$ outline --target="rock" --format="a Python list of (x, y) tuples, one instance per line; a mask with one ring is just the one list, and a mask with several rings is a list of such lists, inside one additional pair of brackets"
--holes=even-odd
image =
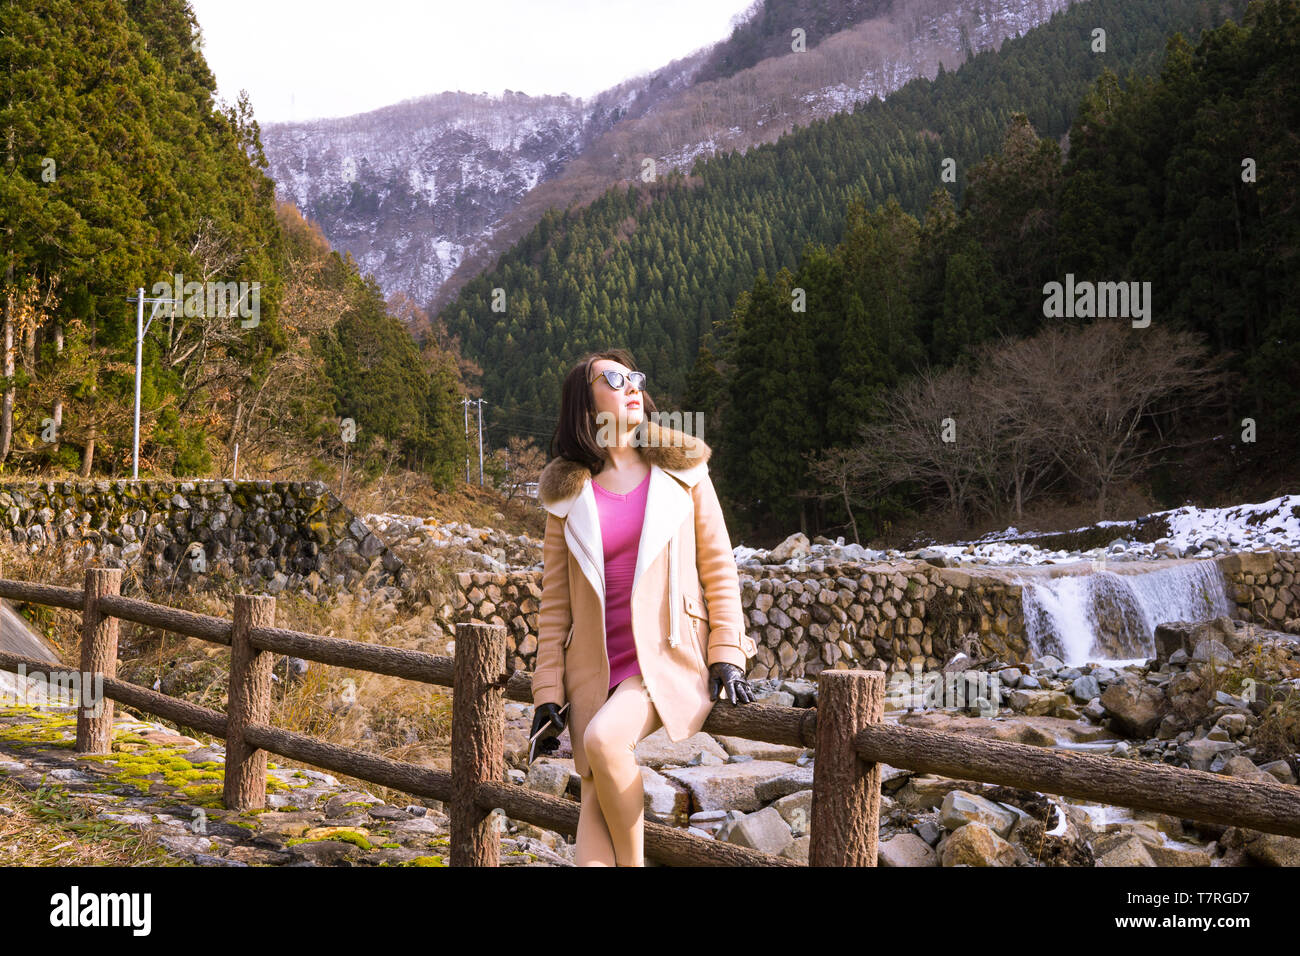
[(1216, 741), (1208, 738), (1191, 739), (1178, 746), (1178, 757), (1186, 761), (1191, 769), (1202, 770), (1206, 771), (1210, 770), (1215, 757), (1226, 752), (1230, 754), (1238, 749), (1238, 745), (1228, 741)]
[(937, 844), (943, 833), (936, 819), (924, 819), (913, 825), (913, 832), (920, 838), (933, 848)]
[(382, 800), (368, 793), (357, 791), (346, 791), (333, 795), (325, 804), (325, 816), (329, 819), (356, 813), (367, 808), (347, 805), (359, 803), (369, 805), (382, 804)]
[(811, 812), (812, 790), (806, 789), (782, 797), (772, 803), (771, 807), (779, 812), (784, 820), (790, 825), (793, 836), (798, 838), (806, 834), (810, 828)]
[(1269, 763), (1262, 765), (1259, 769), (1270, 774), (1279, 782), (1290, 785), (1294, 785), (1296, 781), (1295, 775), (1290, 766), (1285, 760), (1276, 760)]
[(780, 682), (779, 690), (789, 694), (794, 698), (793, 706), (806, 707), (815, 707), (817, 688), (815, 683), (801, 679), (787, 679)]
[(951, 831), (955, 831), (964, 826), (974, 822), (982, 823), (1001, 837), (1005, 838), (1019, 818), (1017, 814), (982, 797), (960, 790), (955, 790), (947, 794), (940, 808), (941, 823)]
[(797, 532), (788, 537), (780, 544), (768, 553), (768, 562), (778, 564), (786, 562), (796, 557), (808, 556), (811, 552), (809, 540), (804, 534)]
[(1211, 638), (1202, 640), (1196, 645), (1192, 655), (1192, 659), (1199, 662), (1210, 662), (1231, 663), (1236, 660), (1235, 655), (1220, 641)]
[(937, 853), (924, 839), (913, 833), (903, 833), (880, 843), (878, 850), (878, 865), (884, 867), (931, 867), (940, 865)]
[(551, 796), (562, 797), (567, 791), (572, 770), (568, 763), (543, 757), (534, 761), (528, 769), (524, 785), (531, 789)]
[(684, 785), (691, 792), (693, 805), (703, 810), (734, 808), (745, 812), (758, 811), (765, 799), (773, 799), (811, 786), (811, 771), (807, 775), (806, 780), (775, 793), (772, 797), (760, 798), (756, 793), (756, 788), (763, 783), (788, 777), (791, 773), (791, 766), (783, 762), (758, 760), (712, 767), (688, 767), (664, 770), (663, 775)]
[(1098, 856), (1095, 865), (1099, 867), (1127, 867), (1134, 866), (1153, 867), (1157, 865), (1143, 842), (1135, 836), (1131, 836), (1116, 843), (1107, 851)]
[(716, 810), (705, 810), (692, 813), (689, 817), (689, 822), (693, 825), (698, 826), (713, 825), (719, 823), (727, 817), (728, 811), (720, 809)]
[(1167, 710), (1168, 700), (1160, 689), (1135, 680), (1127, 680), (1109, 685), (1099, 700), (1110, 716), (1116, 729), (1128, 737), (1141, 738), (1150, 738)]
[(1177, 621), (1170, 621), (1157, 624), (1154, 633), (1156, 660), (1166, 662), (1175, 651), (1180, 650), (1190, 653), (1192, 646), (1191, 641), (1195, 626), (1193, 622)]
[(755, 787), (755, 793), (759, 800), (766, 803), (797, 792), (812, 787), (814, 770), (812, 766), (792, 767), (786, 774), (764, 781)]
[(778, 855), (793, 860), (807, 866), (809, 859), (810, 836), (806, 835), (792, 840)]
[(690, 796), (686, 790), (650, 767), (641, 766), (639, 769), (642, 777), (646, 818), (671, 824), (685, 818), (689, 810)]
[(926, 774), (912, 776), (904, 787), (898, 791), (897, 799), (900, 804), (918, 809), (936, 809), (941, 806), (945, 798), (950, 791), (963, 789), (967, 782), (937, 775)]
[(1206, 849), (1200, 848), (1194, 849), (1183, 849), (1161, 845), (1147, 845), (1145, 848), (1157, 867), (1207, 867), (1213, 865), (1210, 854)]
[(660, 728), (639, 741), (634, 751), (635, 758), (639, 764), (657, 769), (672, 766), (687, 766), (694, 757), (702, 753), (709, 753), (724, 762), (729, 755), (710, 734), (700, 732), (680, 742), (675, 743), (669, 739), (664, 728)]
[(778, 811), (771, 807), (766, 807), (757, 812), (749, 814), (732, 826), (727, 837), (727, 842), (773, 854), (779, 854), (793, 839), (790, 827)]
[(718, 735), (714, 738), (729, 754), (747, 756), (754, 759), (786, 761), (792, 763), (805, 753), (805, 748), (750, 740), (746, 738)]
[(1090, 675), (1085, 675), (1075, 678), (1072, 682), (1070, 688), (1070, 694), (1073, 698), (1081, 703), (1087, 703), (1101, 694), (1100, 686), (1096, 678)]
[(717, 766), (729, 762), (729, 760), (721, 758), (710, 752), (706, 751), (702, 751), (693, 757), (687, 764), (687, 766)]
[(1237, 713), (1228, 713), (1219, 718), (1218, 725), (1233, 738), (1241, 735), (1247, 729), (1248, 721), (1245, 715)]
[(1018, 847), (1004, 840), (982, 823), (968, 823), (950, 835), (944, 845), (941, 854), (942, 865), (948, 867), (961, 865), (974, 866), (1013, 866), (1028, 857)]
[(1246, 846), (1247, 855), (1258, 864), (1266, 866), (1285, 867), (1300, 867), (1300, 838), (1268, 833), (1260, 833), (1253, 839), (1248, 839)]
[(1222, 769), (1223, 773), (1236, 777), (1245, 777), (1259, 772), (1259, 769), (1250, 758), (1244, 755), (1236, 755), (1226, 760)]

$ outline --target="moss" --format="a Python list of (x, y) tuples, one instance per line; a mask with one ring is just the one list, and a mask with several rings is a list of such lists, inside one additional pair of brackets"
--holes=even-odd
[(289, 839), (285, 843), (286, 847), (299, 844), (332, 840), (351, 843), (365, 850), (370, 850), (375, 848), (365, 836), (354, 831), (345, 830), (317, 838), (302, 837)]
[(378, 843), (378, 847), (382, 849), (395, 849), (401, 847), (401, 843), (392, 842)]
[(34, 718), (24, 723), (0, 724), (0, 737), (17, 747), (28, 747), (46, 749), (50, 747), (71, 748), (75, 747), (76, 716), (69, 717), (35, 711), (29, 705), (20, 705), (3, 709), (0, 714)]
[(396, 866), (412, 866), (443, 867), (446, 865), (440, 856), (432, 855), (430, 856), (419, 856), (407, 861), (399, 862)]

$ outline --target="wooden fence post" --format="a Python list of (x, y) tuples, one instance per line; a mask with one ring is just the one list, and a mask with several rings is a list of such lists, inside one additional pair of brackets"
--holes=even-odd
[(506, 681), (506, 631), (502, 625), (463, 623), (457, 625), (454, 659), (452, 738), (452, 789), (450, 807), (450, 866), (499, 866), (500, 845), (496, 816), (475, 803), (475, 792), (480, 782), (501, 782), (504, 777), (504, 717), (503, 694)]
[(115, 617), (101, 615), (97, 601), (103, 595), (119, 595), (123, 571), (117, 568), (87, 568), (84, 589), (82, 638), (79, 683), (83, 698), (77, 701), (77, 716), (75, 753), (106, 754), (111, 753), (114, 701), (104, 696), (100, 716), (85, 716), (83, 704), (87, 698), (85, 687), (88, 681), (93, 689), (96, 673), (105, 678), (115, 678), (118, 643), (118, 621)]
[(273, 654), (254, 648), (249, 642), (249, 632), (253, 627), (274, 627), (275, 597), (263, 595), (235, 595), (227, 712), (226, 756), (223, 787), (223, 804), (228, 809), (256, 809), (265, 807), (267, 752), (251, 746), (244, 741), (244, 728), (251, 723), (268, 723), (270, 715), (270, 697)]
[(882, 721), (885, 683), (883, 671), (851, 670), (822, 670), (819, 675), (809, 866), (877, 866), (881, 775), (879, 763), (861, 760), (854, 746), (854, 737), (865, 725)]

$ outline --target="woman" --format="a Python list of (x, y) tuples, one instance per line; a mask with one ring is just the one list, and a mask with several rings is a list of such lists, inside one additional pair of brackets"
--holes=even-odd
[[(581, 778), (581, 804), (576, 844), (577, 865), (643, 866), (644, 792), (633, 748), (661, 725), (674, 743), (699, 732), (722, 689), (733, 705), (751, 702), (754, 694), (743, 673), (757, 646), (745, 633), (738, 574), (719, 502), (708, 474), (709, 447), (700, 439), (644, 417), (658, 411), (645, 391), (645, 379), (622, 349), (591, 354), (572, 368), (563, 383), (561, 417), (551, 449), (558, 455), (542, 471), (538, 494), (547, 511), (538, 644), (532, 686), (539, 751), (554, 751), (567, 716), (576, 770)], [(557, 712), (566, 699), (570, 705), (565, 718)]]

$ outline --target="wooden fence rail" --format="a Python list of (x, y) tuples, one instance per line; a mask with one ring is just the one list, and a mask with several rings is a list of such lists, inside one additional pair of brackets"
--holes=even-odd
[[(449, 805), (451, 866), (497, 866), (499, 861), (498, 814), (560, 832), (576, 834), (579, 805), (505, 782), (504, 699), (531, 703), (531, 673), (506, 671), (506, 629), (500, 625), (458, 624), (455, 658), (276, 628), (274, 597), (235, 595), (233, 621), (120, 596), (121, 570), (89, 568), (83, 590), (0, 579), (0, 598), (82, 611), (81, 675), (102, 675), (105, 703), (98, 717), (78, 711), (76, 753), (110, 753), (114, 701), (226, 740), (223, 804), (233, 810), (265, 807), (267, 757), (269, 753)], [(878, 848), (881, 763), (971, 781), (988, 782), (1300, 837), (1300, 787), (1238, 780), (1210, 773), (897, 726), (883, 722), (885, 675), (877, 670), (821, 671), (817, 709), (758, 704), (715, 707), (704, 724), (705, 732), (815, 749), (809, 863), (815, 866), (876, 866)], [(273, 653), (453, 688), (451, 771), (405, 763), (269, 725)], [(118, 620), (126, 620), (231, 647), (227, 714), (116, 679)], [(797, 862), (646, 821), (645, 856), (666, 865), (797, 866)], [(46, 663), (0, 652), (0, 669), (57, 675)]]

